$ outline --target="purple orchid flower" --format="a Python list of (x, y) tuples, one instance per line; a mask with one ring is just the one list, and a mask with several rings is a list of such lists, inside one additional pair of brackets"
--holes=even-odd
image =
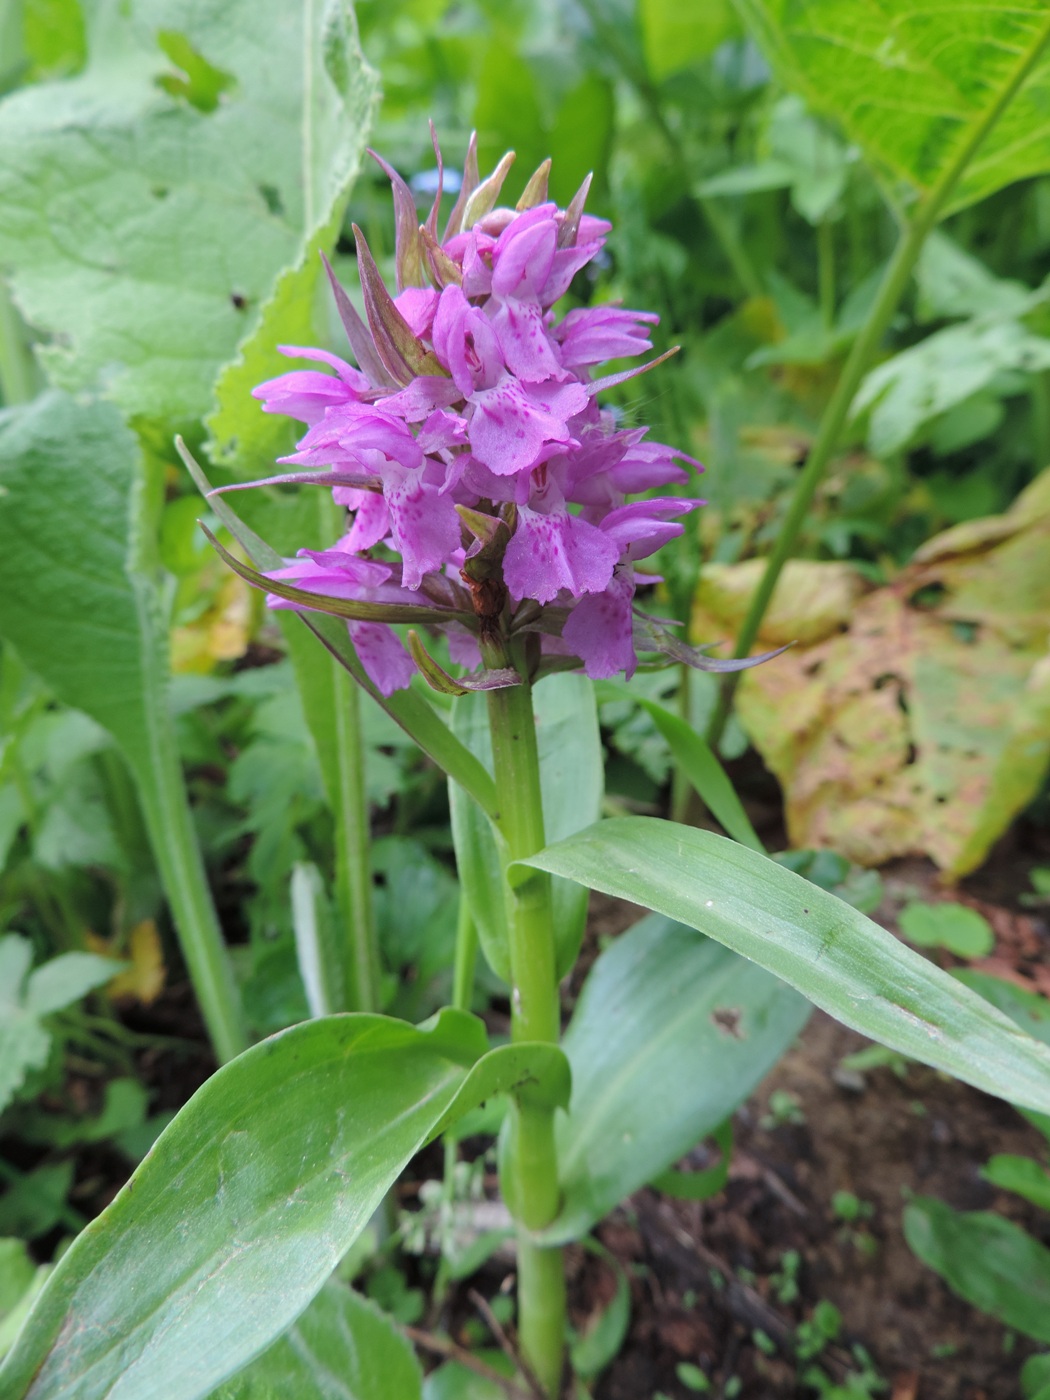
[(349, 513), (348, 531), (333, 549), (305, 552), (269, 577), (284, 589), (271, 606), (324, 609), (326, 597), (358, 604), (348, 625), (367, 673), (385, 695), (408, 684), (417, 664), (382, 615), (382, 605), (445, 628), (454, 662), (474, 667), (522, 638), (533, 674), (572, 657), (592, 678), (634, 673), (639, 650), (665, 650), (716, 670), (723, 665), (690, 650), (635, 611), (636, 563), (684, 531), (682, 517), (704, 502), (667, 494), (629, 502), (628, 497), (683, 484), (700, 464), (673, 448), (647, 439), (647, 429), (622, 430), (596, 400), (601, 389), (650, 366), (595, 380), (595, 366), (650, 350), (655, 315), (608, 304), (574, 309), (559, 318), (556, 307), (575, 274), (600, 252), (610, 225), (583, 212), (587, 182), (565, 211), (546, 198), (546, 179), (537, 171), (516, 210), (497, 205), (510, 157), (488, 181), (478, 182), (472, 145), (465, 180), (441, 242), (437, 237), (440, 189), (426, 223), (418, 226), (408, 187), (388, 166), (397, 208), (397, 296), (385, 288), (361, 233), (357, 235), (367, 326), (333, 278), (336, 300), (359, 369), (327, 351), (284, 347), (282, 352), (327, 367), (293, 370), (255, 389), (266, 411), (292, 416), (307, 428), (281, 479), (327, 484)]

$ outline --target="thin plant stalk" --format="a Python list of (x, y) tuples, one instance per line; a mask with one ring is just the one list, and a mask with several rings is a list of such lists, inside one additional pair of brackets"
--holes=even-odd
[[(734, 656), (741, 658), (750, 654), (784, 566), (792, 554), (802, 525), (845, 426), (854, 397), (879, 348), (883, 336), (901, 300), (928, 235), (936, 225), (956, 185), (975, 154), (1032, 71), (1050, 40), (1050, 20), (1046, 22), (1039, 42), (1026, 54), (997, 100), (974, 127), (953, 160), (917, 206), (914, 216), (903, 228), (870, 313), (851, 350), (834, 391), (826, 407), (790, 507), (738, 635)], [(722, 737), (742, 672), (726, 675), (708, 733), (708, 742), (716, 748)]]
[[(523, 1358), (552, 1400), (560, 1393), (566, 1325), (566, 1295), (562, 1250), (538, 1245), (532, 1235), (553, 1221), (559, 1207), (559, 1195), (553, 1109), (521, 1098), (512, 1105), (504, 1191), (518, 1224), (518, 1301), (519, 1341)], [(550, 879), (540, 872), (527, 872), (524, 879), (508, 882), (507, 895), (512, 985), (512, 1041), (559, 1042), (560, 1022)], [(489, 692), (488, 703), (495, 780), (499, 805), (498, 824), (511, 862), (533, 855), (545, 847), (539, 765), (530, 685), (525, 681), (519, 686)]]
[(370, 822), (364, 771), (364, 758), (361, 731), (361, 698), (357, 687), (334, 660), (328, 662), (335, 693), (336, 752), (338, 756), (336, 828), (336, 883), (338, 907), (342, 920), (347, 1011), (377, 1011), (379, 1004), (379, 973), (370, 854)]
[[(478, 947), (477, 927), (471, 913), (465, 892), (461, 889), (459, 902), (451, 1003), (453, 1008), (469, 1012), (473, 996)], [(458, 1159), (458, 1146), (456, 1138), (450, 1133), (445, 1136), (443, 1147), (442, 1231), (447, 1233), (451, 1226), (455, 1189), (455, 1170)], [(446, 1248), (444, 1244), (434, 1284), (433, 1295), (435, 1309), (440, 1308), (447, 1293), (449, 1278)]]
[(34, 395), (34, 376), (32, 356), (26, 341), (23, 323), (12, 301), (7, 286), (0, 280), (0, 398), (5, 406), (28, 402)]
[(830, 331), (834, 326), (836, 307), (836, 279), (834, 233), (831, 217), (826, 216), (817, 224), (819, 302), (822, 324), (825, 330)]
[(140, 786), (140, 798), (151, 844), (187, 967), (215, 1053), (221, 1063), (228, 1062), (248, 1047), (242, 1020), (239, 995), (226, 952), (191, 815), (172, 725), (162, 721), (163, 734), (157, 734), (154, 746), (155, 758), (150, 783)]

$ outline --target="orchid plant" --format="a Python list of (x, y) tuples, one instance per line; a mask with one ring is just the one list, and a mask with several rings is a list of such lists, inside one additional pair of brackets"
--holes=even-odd
[[(254, 485), (322, 487), (350, 514), (343, 535), (285, 561), (242, 525), (221, 493), (211, 500), (254, 564), (221, 552), (279, 608), (291, 608), (449, 776), (456, 852), (465, 897), (453, 1005), (419, 1027), (365, 1009), (308, 1020), (234, 1057), (184, 1107), (110, 1208), (79, 1237), (52, 1273), (0, 1375), (3, 1396), (248, 1397), (281, 1377), (282, 1393), (327, 1395), (311, 1334), (336, 1307), (325, 1284), (413, 1154), (482, 1102), (501, 1095), (509, 1105), (500, 1140), (502, 1194), (517, 1225), (516, 1389), (554, 1400), (565, 1392), (567, 1318), (563, 1249), (641, 1185), (695, 1196), (718, 1186), (674, 1170), (676, 1161), (724, 1124), (802, 1027), (812, 1002), (880, 1042), (1035, 1111), (1050, 1112), (1050, 1050), (852, 907), (766, 855), (710, 750), (671, 714), (657, 719), (729, 837), (652, 818), (599, 818), (601, 760), (592, 686), (670, 660), (716, 671), (768, 658), (718, 662), (638, 607), (636, 590), (655, 581), (635, 567), (684, 530), (692, 459), (619, 422), (600, 394), (657, 363), (601, 376), (600, 365), (649, 350), (652, 316), (610, 305), (557, 310), (575, 274), (599, 253), (609, 225), (585, 213), (586, 185), (563, 211), (547, 198), (547, 162), (511, 208), (500, 202), (511, 158), (481, 181), (472, 143), (455, 207), (439, 237), (440, 192), (421, 226), (410, 190), (393, 170), (397, 288), (389, 292), (360, 232), (358, 254), (366, 320), (331, 279), (354, 364), (323, 349), (288, 347), (286, 354), (326, 368), (294, 369), (255, 390), (266, 412), (288, 414), (307, 429), (284, 471)], [(655, 911), (598, 957), (564, 1031), (557, 984), (578, 955), (588, 887), (627, 898)], [(511, 1041), (495, 1045), (468, 1006), (476, 943), (509, 988)], [(419, 1395), (419, 1377), (375, 1340), (375, 1315), (345, 1302), (338, 1326), (390, 1368), (375, 1394)]]

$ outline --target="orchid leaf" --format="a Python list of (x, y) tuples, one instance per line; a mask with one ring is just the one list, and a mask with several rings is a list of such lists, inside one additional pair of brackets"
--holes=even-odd
[(273, 1400), (277, 1396), (297, 1396), (304, 1400), (420, 1400), (424, 1377), (411, 1345), (390, 1316), (345, 1285), (332, 1281), (323, 1287), (310, 1306), (262, 1356), (210, 1394), (209, 1400)]
[(298, 1400), (393, 1400), (421, 1400), (423, 1375), (413, 1349), (391, 1318), (366, 1298), (333, 1280), (326, 1285), (289, 1330), (255, 1361), (213, 1392), (209, 1400), (272, 1400), (277, 1396), (294, 1397)]
[(0, 1393), (34, 1400), (119, 1393), (125, 1400), (199, 1400), (257, 1356), (297, 1318), (322, 1287), (409, 1158), (446, 1124), (494, 1094), (531, 1090), (550, 1102), (565, 1102), (569, 1081), (564, 1057), (555, 1046), (512, 1045), (487, 1055), (483, 1025), (463, 1012), (447, 1011), (422, 1028), (375, 1015), (335, 1016), (308, 1021), (259, 1044), (215, 1074), (177, 1115), (119, 1196), (79, 1237), (61, 1259), (0, 1373)]
[(1026, 1035), (1003, 1014), (852, 907), (771, 860), (722, 836), (652, 818), (619, 818), (600, 823), (547, 849), (523, 863), (651, 908), (696, 929), (776, 974), (841, 1022), (886, 1045), (1011, 1102), (1043, 1112), (1050, 1110), (1050, 1049)]

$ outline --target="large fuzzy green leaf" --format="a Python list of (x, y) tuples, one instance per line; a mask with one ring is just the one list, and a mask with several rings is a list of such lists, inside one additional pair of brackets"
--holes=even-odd
[(52, 390), (25, 406), (0, 412), (0, 633), (63, 702), (85, 711), (114, 736), (134, 773), (153, 848), (198, 997), (220, 1058), (229, 1058), (243, 1048), (232, 975), (226, 964), (189, 812), (168, 695), (168, 640), (161, 600), (146, 560), (144, 490), (138, 443), (112, 404), (83, 404)]
[(776, 974), (839, 1020), (878, 1041), (1010, 1101), (1045, 1112), (1050, 1108), (1050, 1050), (1019, 1030), (1011, 1020), (852, 907), (766, 857), (715, 834), (651, 818), (622, 818), (605, 821), (548, 849), (524, 863), (644, 905), (695, 928)]
[[(782, 80), (816, 110), (835, 119), (881, 170), (926, 194), (958, 163), (980, 132), (998, 115), (998, 120), (970, 161), (941, 215), (966, 206), (1015, 181), (1050, 169), (1050, 59), (1045, 52), (1050, 20), (1044, 0), (986, 0), (966, 6), (949, 6), (938, 0), (736, 0), (739, 7)], [(1021, 89), (1009, 100), (1019, 79)]]
[(559, 1163), (563, 1194), (562, 1212), (547, 1234), (561, 1241), (580, 1237), (625, 1197), (660, 1174), (723, 1121), (749, 1095), (800, 1032), (811, 1010), (807, 1001), (763, 969), (679, 923), (654, 914), (614, 941), (596, 962), (587, 979), (563, 1043), (574, 1077), (570, 1112), (558, 1120)]
[(305, 1022), (254, 1047), (212, 1077), (174, 1119), (115, 1202), (81, 1234), (59, 1263), (0, 1375), (4, 1400), (199, 1400), (262, 1351), (293, 1322), (319, 1290), (413, 1153), (452, 1119), (495, 1093), (521, 1091), (524, 1083), (551, 1102), (565, 1102), (569, 1086), (564, 1057), (554, 1046), (514, 1045), (487, 1054), (482, 1023), (461, 1012), (446, 1012), (428, 1029), (374, 1015), (337, 1016)]
[[(28, 86), (0, 104), (0, 263), (11, 268), (14, 297), (29, 323), (55, 338), (40, 354), (53, 381), (68, 389), (103, 387), (128, 414), (172, 420), (197, 418), (210, 407), (215, 376), (257, 322), (283, 271), (298, 266), (317, 239), (326, 239), (357, 166), (376, 85), (358, 50), (349, 0), (290, 5), (274, 0), (231, 0), (221, 5), (199, 5), (190, 0), (86, 0), (88, 66), (75, 78)], [(286, 276), (275, 293), (282, 333), (309, 330), (314, 315), (310, 287), (297, 280), (292, 297)]]

